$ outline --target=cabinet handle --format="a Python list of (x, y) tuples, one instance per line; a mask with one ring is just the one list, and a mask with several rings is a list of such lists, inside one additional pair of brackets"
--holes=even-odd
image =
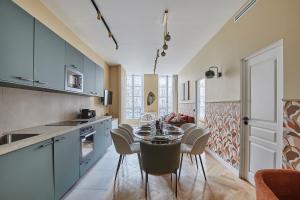
[(53, 142), (51, 141), (49, 142), (48, 142), (39, 146), (38, 149), (41, 149), (53, 144)]
[(44, 85), (48, 85), (48, 83), (46, 82), (44, 82), (37, 80), (33, 82)]
[(66, 139), (65, 137), (62, 137), (58, 139), (55, 139), (54, 143), (55, 141), (55, 143)]
[(76, 69), (79, 69), (73, 64), (70, 65), (70, 66)]
[(13, 77), (19, 80), (31, 82), (33, 82), (33, 80), (31, 79), (26, 78), (18, 76), (15, 76), (17, 77)]

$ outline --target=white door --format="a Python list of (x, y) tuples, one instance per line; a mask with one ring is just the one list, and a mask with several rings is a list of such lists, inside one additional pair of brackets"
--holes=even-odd
[(283, 81), (283, 52), (282, 43), (281, 41), (245, 59), (244, 72), (244, 82), (243, 111), (242, 128), (244, 134), (246, 151), (245, 152), (245, 167), (246, 177), (254, 185), (254, 175), (257, 170), (269, 168), (282, 168), (282, 115)]
[(196, 82), (196, 120), (197, 122), (195, 123), (199, 126), (204, 126), (205, 122), (205, 79), (203, 78), (204, 79), (198, 80)]

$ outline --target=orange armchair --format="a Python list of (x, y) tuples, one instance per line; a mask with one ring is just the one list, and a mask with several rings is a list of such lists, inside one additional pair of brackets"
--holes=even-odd
[(289, 170), (279, 169), (266, 169), (257, 171), (255, 175), (256, 193), (256, 200), (300, 200), (300, 171)]

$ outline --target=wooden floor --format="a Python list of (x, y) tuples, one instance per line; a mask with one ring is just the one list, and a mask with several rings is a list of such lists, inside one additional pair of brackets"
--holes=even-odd
[[(115, 151), (112, 145), (106, 154), (74, 187), (65, 197), (66, 200), (120, 200), (135, 200), (144, 199), (144, 183), (141, 179), (140, 172), (138, 166), (138, 160), (136, 155), (128, 156), (121, 167), (115, 188), (113, 184), (114, 175), (118, 159), (118, 155)], [(205, 183), (201, 168), (198, 171), (194, 162), (193, 166), (190, 160), (185, 155), (183, 162), (182, 174), (178, 186), (178, 195), (177, 199), (182, 200), (255, 200), (255, 189), (247, 183), (237, 178), (229, 171), (224, 168), (215, 160), (211, 156), (203, 154), (202, 157), (208, 179)], [(147, 199), (154, 200), (160, 200), (175, 199), (175, 182), (173, 177), (173, 188), (171, 185), (170, 175), (162, 176), (153, 176), (149, 175), (149, 188), (150, 194)]]

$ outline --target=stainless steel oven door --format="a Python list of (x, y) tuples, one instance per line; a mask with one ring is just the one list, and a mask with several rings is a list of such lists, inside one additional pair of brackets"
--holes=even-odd
[(83, 162), (90, 157), (94, 150), (94, 137), (96, 132), (95, 131), (84, 135), (82, 135), (80, 136), (81, 142), (81, 157), (80, 161), (81, 163)]

